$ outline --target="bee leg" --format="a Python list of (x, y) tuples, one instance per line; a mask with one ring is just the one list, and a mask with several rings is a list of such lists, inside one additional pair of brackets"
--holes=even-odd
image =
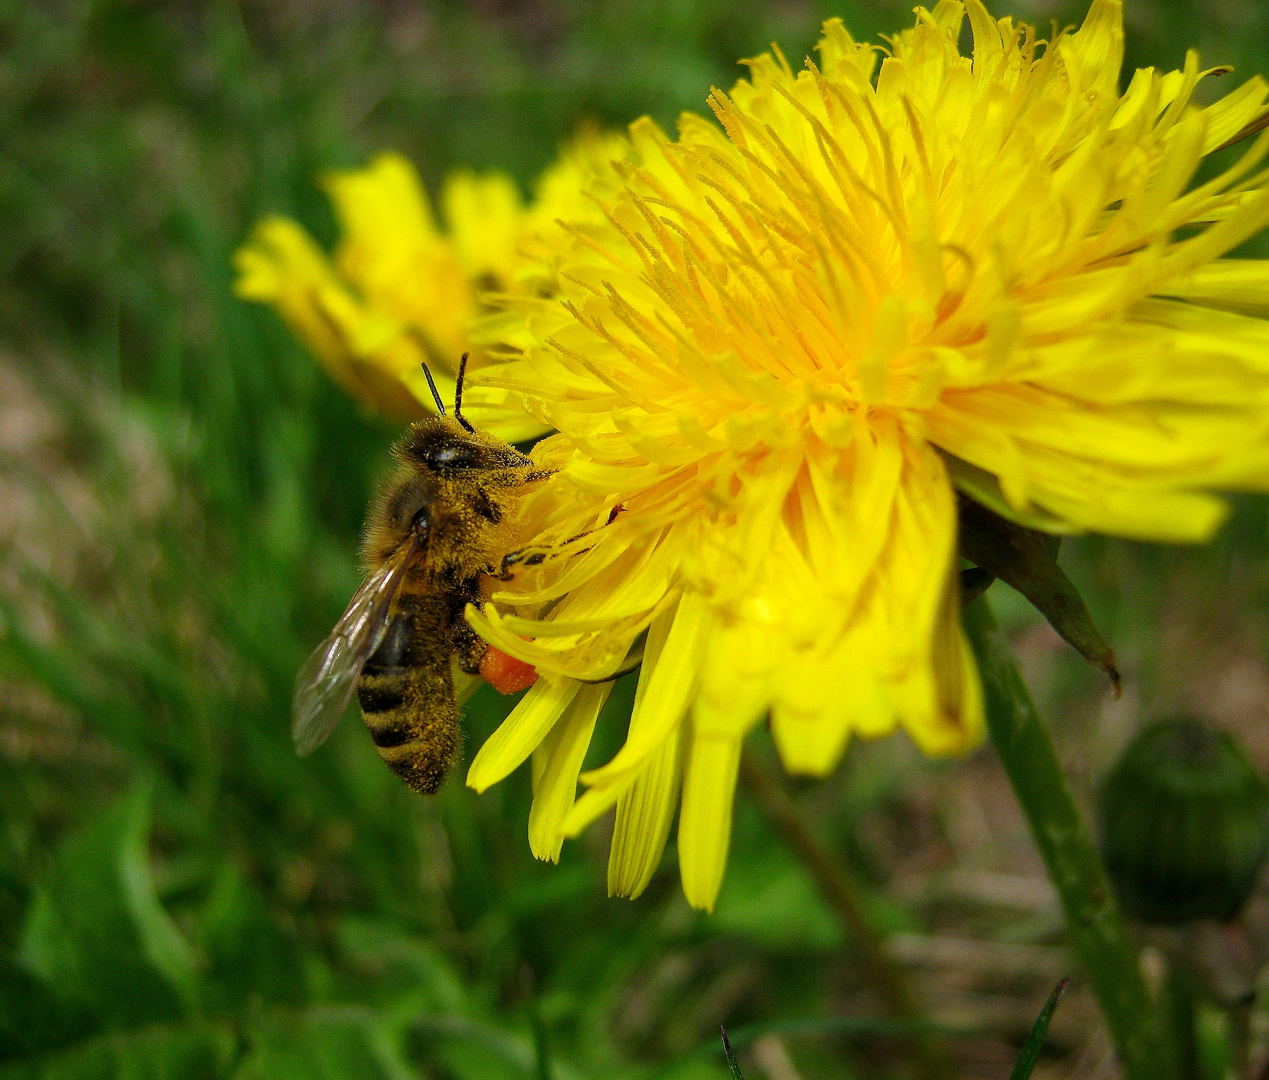
[(460, 669), (469, 674), (478, 674), (481, 660), (489, 645), (466, 623), (464, 613), (468, 603), (480, 604), (480, 589), (478, 579), (474, 578), (459, 585), (451, 595), (451, 615), (449, 627), (450, 644)]
[(481, 662), (489, 645), (463, 620), (451, 627), (451, 638), (459, 668), (469, 674), (479, 674)]
[(523, 548), (503, 556), (497, 578), (501, 581), (510, 581), (513, 577), (513, 571), (516, 566), (534, 566), (542, 564), (549, 557), (559, 557), (548, 549)]
[[(576, 542), (594, 534), (599, 528), (587, 530), (572, 537), (557, 547), (525, 547), (509, 553), (503, 557), (497, 579), (503, 581), (511, 580), (515, 566), (537, 566), (548, 560), (571, 555), (580, 555), (591, 549), (589, 545), (579, 549), (569, 546)], [(612, 508), (603, 528), (612, 525), (624, 508), (621, 504)]]

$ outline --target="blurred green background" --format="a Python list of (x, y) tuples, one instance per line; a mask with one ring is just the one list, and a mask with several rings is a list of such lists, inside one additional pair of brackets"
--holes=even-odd
[[(858, 38), (911, 24), (905, 4), (534, 0), (186, 3), (0, 1), (0, 1008), (0, 1078), (442, 1079), (724, 1077), (717, 1025), (734, 1031), (750, 1078), (911, 1076), (905, 1049), (862, 977), (856, 952), (798, 863), (741, 793), (729, 878), (715, 917), (690, 912), (680, 894), (672, 848), (647, 894), (634, 903), (605, 897), (606, 825), (567, 845), (558, 868), (534, 863), (524, 838), (529, 786), (524, 771), (479, 799), (455, 776), (436, 799), (415, 798), (385, 770), (356, 722), (307, 761), (293, 755), (288, 715), (292, 675), (355, 589), (357, 530), (395, 431), (346, 400), (271, 314), (232, 297), (230, 255), (262, 213), (289, 213), (329, 245), (334, 223), (314, 178), (392, 146), (414, 160), (432, 191), (452, 166), (507, 169), (526, 187), (583, 118), (621, 125), (647, 112), (666, 125), (740, 74), (734, 62), (777, 40), (794, 63), (812, 47), (820, 19), (840, 14)], [(863, 888), (869, 913), (919, 988), (958, 1076), (1005, 1076), (1037, 1005), (1062, 973), (1077, 975), (1038, 1075), (1111, 1076), (1106, 1038), (1063, 944), (1060, 913), (989, 749), (960, 762), (926, 763), (900, 737), (853, 749), (830, 782), (793, 785), (796, 796)], [(1265, 502), (1246, 499), (1216, 546), (1181, 552), (1088, 539), (1068, 544), (1063, 557), (1122, 659), (1130, 690), (1119, 703), (1003, 585), (992, 590), (1084, 796), (1143, 716), (1187, 707), (1242, 733), (1262, 769), (1269, 757), (1263, 615), (1269, 608)], [(1180, 66), (1186, 45), (1199, 45), (1206, 63), (1269, 71), (1269, 16), (1261, 5), (1129, 2), (1129, 65)], [(1269, 921), (1258, 898), (1244, 921), (1245, 953), (1221, 970), (1254, 984)], [(485, 689), (468, 710), (469, 755), (513, 704)], [(600, 761), (619, 746), (633, 688), (620, 686), (592, 754)], [(1079, 21), (1081, 4), (997, 5), (1038, 25)]]

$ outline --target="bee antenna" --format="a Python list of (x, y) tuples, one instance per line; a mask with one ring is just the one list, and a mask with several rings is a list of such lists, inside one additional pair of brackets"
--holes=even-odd
[(454, 411), (454, 417), (464, 429), (470, 433), (475, 433), (475, 429), (461, 414), (462, 395), (466, 368), (470, 353), (464, 352), (461, 357), (456, 380)]
[(421, 362), (421, 366), (435, 402), (439, 415), (445, 416), (446, 412), (443, 401), (438, 391), (431, 372), (426, 362)]

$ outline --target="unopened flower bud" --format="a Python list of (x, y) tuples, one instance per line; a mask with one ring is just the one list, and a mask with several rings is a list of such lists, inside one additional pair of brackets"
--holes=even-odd
[(1250, 895), (1269, 844), (1269, 791), (1234, 737), (1196, 719), (1174, 718), (1150, 724), (1133, 739), (1102, 786), (1098, 806), (1103, 854), (1121, 904), (1131, 914), (1147, 922), (1172, 923), (1205, 918), (1227, 921), (1236, 915)]

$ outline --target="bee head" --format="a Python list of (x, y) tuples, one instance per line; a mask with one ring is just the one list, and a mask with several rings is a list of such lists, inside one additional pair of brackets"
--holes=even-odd
[(452, 414), (447, 414), (425, 365), (423, 370), (433, 388), (439, 415), (415, 423), (393, 451), (402, 468), (381, 492), (372, 511), (362, 548), (368, 565), (375, 566), (412, 537), (420, 540), (435, 566), (446, 559), (467, 577), (483, 572), (490, 559), (487, 549), (508, 508), (508, 493), (548, 477), (549, 472), (536, 469), (531, 459), (496, 437), (476, 430), (461, 414), (461, 389), (466, 359), (464, 355)]
[(419, 471), (436, 475), (443, 479), (461, 479), (482, 474), (495, 474), (508, 470), (522, 470), (534, 468), (531, 459), (495, 437), (476, 431), (465, 430), (452, 416), (440, 416), (415, 423), (397, 451), (401, 462)]
[(371, 513), (362, 548), (367, 565), (376, 566), (412, 537), (420, 541), (434, 571), (443, 566), (466, 578), (484, 571), (490, 563), (489, 546), (497, 543), (494, 530), (501, 528), (508, 505), (507, 494), (550, 475), (536, 469), (532, 460), (492, 435), (464, 429), (453, 416), (440, 416), (416, 422), (394, 452), (402, 467), (382, 490)]
[[(487, 478), (497, 483), (497, 474), (506, 470), (532, 469), (530, 459), (499, 439), (476, 430), (462, 414), (462, 395), (469, 354), (463, 353), (458, 369), (452, 415), (448, 414), (428, 366), (424, 363), (422, 367), (437, 408), (438, 416), (414, 424), (407, 438), (397, 447), (397, 455), (403, 463), (420, 471), (455, 480), (478, 478), (477, 473), (496, 474)], [(507, 482), (520, 482), (524, 477), (519, 476)]]

